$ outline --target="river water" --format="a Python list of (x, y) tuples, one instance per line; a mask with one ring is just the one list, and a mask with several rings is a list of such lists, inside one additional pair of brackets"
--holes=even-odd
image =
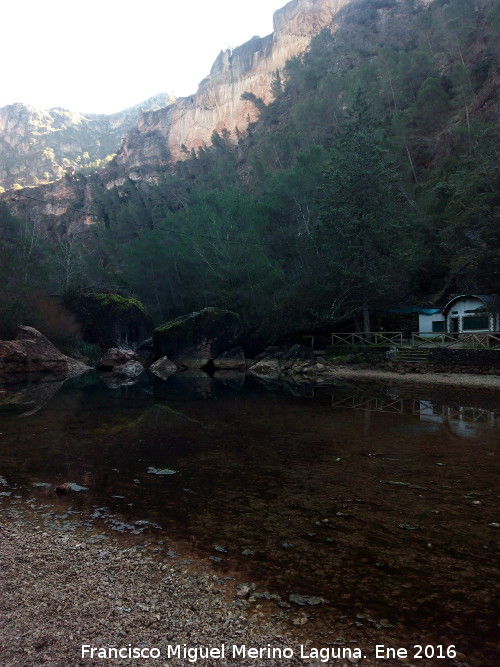
[[(495, 630), (496, 539), (499, 533), (497, 456), (500, 437), (500, 409), (495, 392), (468, 393), (456, 390), (412, 389), (388, 385), (262, 385), (241, 375), (216, 379), (203, 374), (175, 376), (166, 381), (145, 377), (136, 384), (111, 389), (94, 373), (72, 381), (0, 386), (0, 518), (23, 511), (63, 532), (85, 533), (90, 541), (109, 539), (154, 545), (168, 557), (191, 557), (204, 562), (219, 575), (249, 583), (252, 603), (264, 613), (279, 613), (297, 630), (331, 643), (373, 641), (382, 633), (401, 645), (417, 643), (451, 645), (481, 666), (494, 664)], [(75, 484), (73, 493), (58, 497), (53, 487), (64, 482)]]

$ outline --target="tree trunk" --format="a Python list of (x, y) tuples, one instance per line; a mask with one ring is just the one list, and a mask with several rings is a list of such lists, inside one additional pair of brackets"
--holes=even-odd
[(367, 339), (370, 332), (369, 296), (368, 291), (368, 278), (367, 274), (368, 268), (368, 263), (365, 232), (363, 225), (362, 230), (362, 259), (361, 263), (362, 273), (362, 301), (363, 323), (363, 331)]
[(370, 332), (371, 328), (370, 323), (370, 318), (369, 307), (367, 301), (366, 299), (365, 301), (365, 295), (363, 295), (363, 330), (366, 337)]

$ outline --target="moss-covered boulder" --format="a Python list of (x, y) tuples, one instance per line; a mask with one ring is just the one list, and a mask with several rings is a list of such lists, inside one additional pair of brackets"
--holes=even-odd
[(206, 308), (206, 309), (180, 317), (155, 329), (153, 333), (154, 350), (156, 358), (167, 356), (178, 365), (185, 366), (189, 368), (202, 368), (232, 346), (237, 341), (243, 330), (239, 316), (235, 313), (214, 308)]
[(110, 293), (95, 293), (78, 294), (68, 305), (75, 314), (81, 326), (83, 337), (87, 342), (99, 344), (106, 349), (112, 347), (127, 347), (141, 341), (150, 336), (153, 328), (151, 318), (142, 304), (136, 299)]

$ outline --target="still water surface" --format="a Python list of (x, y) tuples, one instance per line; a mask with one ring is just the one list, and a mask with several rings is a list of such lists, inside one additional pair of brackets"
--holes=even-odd
[[(133, 386), (109, 389), (97, 374), (62, 384), (3, 385), (0, 390), (0, 500), (4, 513), (23, 506), (61, 530), (117, 535), (123, 541), (148, 541), (165, 549), (165, 558), (181, 552), (206, 561), (215, 571), (255, 585), (256, 603), (273, 607), (297, 625), (307, 622), (309, 636), (315, 632), (326, 641), (373, 641), (381, 630), (398, 640), (398, 645), (427, 642), (453, 644), (477, 664), (494, 664), (494, 592), (496, 580), (495, 539), (498, 534), (498, 473), (495, 456), (500, 436), (500, 411), (494, 391), (472, 394), (422, 388), (416, 391), (383, 385), (263, 386), (243, 377), (220, 380), (203, 375), (171, 377), (167, 382), (148, 378)], [(65, 496), (55, 496), (54, 485), (69, 481), (85, 489)]]

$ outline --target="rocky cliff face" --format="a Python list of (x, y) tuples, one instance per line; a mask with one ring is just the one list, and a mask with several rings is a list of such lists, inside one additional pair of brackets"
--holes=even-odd
[(270, 88), (274, 73), (282, 70), (289, 59), (303, 52), (308, 46), (312, 37), (323, 29), (332, 27), (335, 14), (351, 0), (293, 0), (274, 14), (274, 32), (264, 38), (256, 37), (239, 47), (221, 52), (213, 65), (209, 75), (200, 84), (197, 92), (191, 96), (180, 98), (166, 108), (141, 114), (136, 128), (125, 138), (116, 160), (133, 178), (140, 178), (146, 172), (183, 158), (186, 149), (196, 149), (204, 144), (209, 144), (213, 131), (228, 130), (235, 139), (237, 132), (245, 132), (249, 122), (256, 120), (259, 114), (254, 102), (240, 99), (243, 93), (251, 93), (267, 103), (272, 99)]
[[(154, 182), (162, 168), (184, 157), (187, 151), (210, 143), (213, 132), (226, 129), (236, 141), (237, 132), (245, 132), (248, 124), (258, 118), (259, 112), (254, 102), (240, 99), (243, 93), (251, 93), (267, 104), (272, 98), (270, 87), (275, 72), (282, 71), (288, 59), (305, 52), (313, 36), (325, 28), (334, 29), (336, 13), (352, 0), (293, 0), (274, 14), (274, 32), (263, 38), (255, 37), (235, 49), (221, 52), (212, 67), (210, 73), (200, 84), (197, 92), (189, 97), (181, 98), (163, 108), (140, 113), (136, 126), (126, 135), (112, 168), (102, 171), (99, 178), (102, 187), (108, 189), (122, 186), (127, 178)], [(22, 171), (27, 185), (36, 163), (39, 169), (53, 163), (46, 150), (41, 150), (38, 158), (28, 157), (33, 136), (43, 125), (45, 139), (50, 148), (58, 138), (60, 149), (82, 151), (76, 137), (85, 127), (97, 146), (96, 120), (91, 117), (58, 110), (42, 112), (18, 105), (21, 109), (0, 109), (0, 155), (8, 155), (14, 148), (22, 158), (15, 166), (4, 167), (0, 158), (0, 180), (3, 173), (7, 183), (18, 182)], [(1, 199), (13, 213), (21, 218), (41, 221), (44, 228), (75, 232), (96, 220), (92, 215), (93, 200), (89, 185), (68, 173), (65, 177), (48, 184), (21, 190), (12, 189), (2, 195)], [(113, 126), (121, 133), (125, 127), (116, 116), (106, 117), (106, 128)], [(60, 174), (65, 170), (57, 165), (53, 168)]]
[(58, 108), (44, 111), (22, 104), (12, 104), (0, 109), (0, 186), (7, 189), (15, 185), (26, 186), (57, 179), (64, 175), (66, 170), (83, 169), (89, 166), (98, 167), (108, 155), (116, 153), (124, 136), (134, 127), (141, 111), (145, 109), (157, 109), (173, 102), (173, 98), (166, 94), (160, 94), (136, 106), (112, 115), (101, 115), (77, 113)]

